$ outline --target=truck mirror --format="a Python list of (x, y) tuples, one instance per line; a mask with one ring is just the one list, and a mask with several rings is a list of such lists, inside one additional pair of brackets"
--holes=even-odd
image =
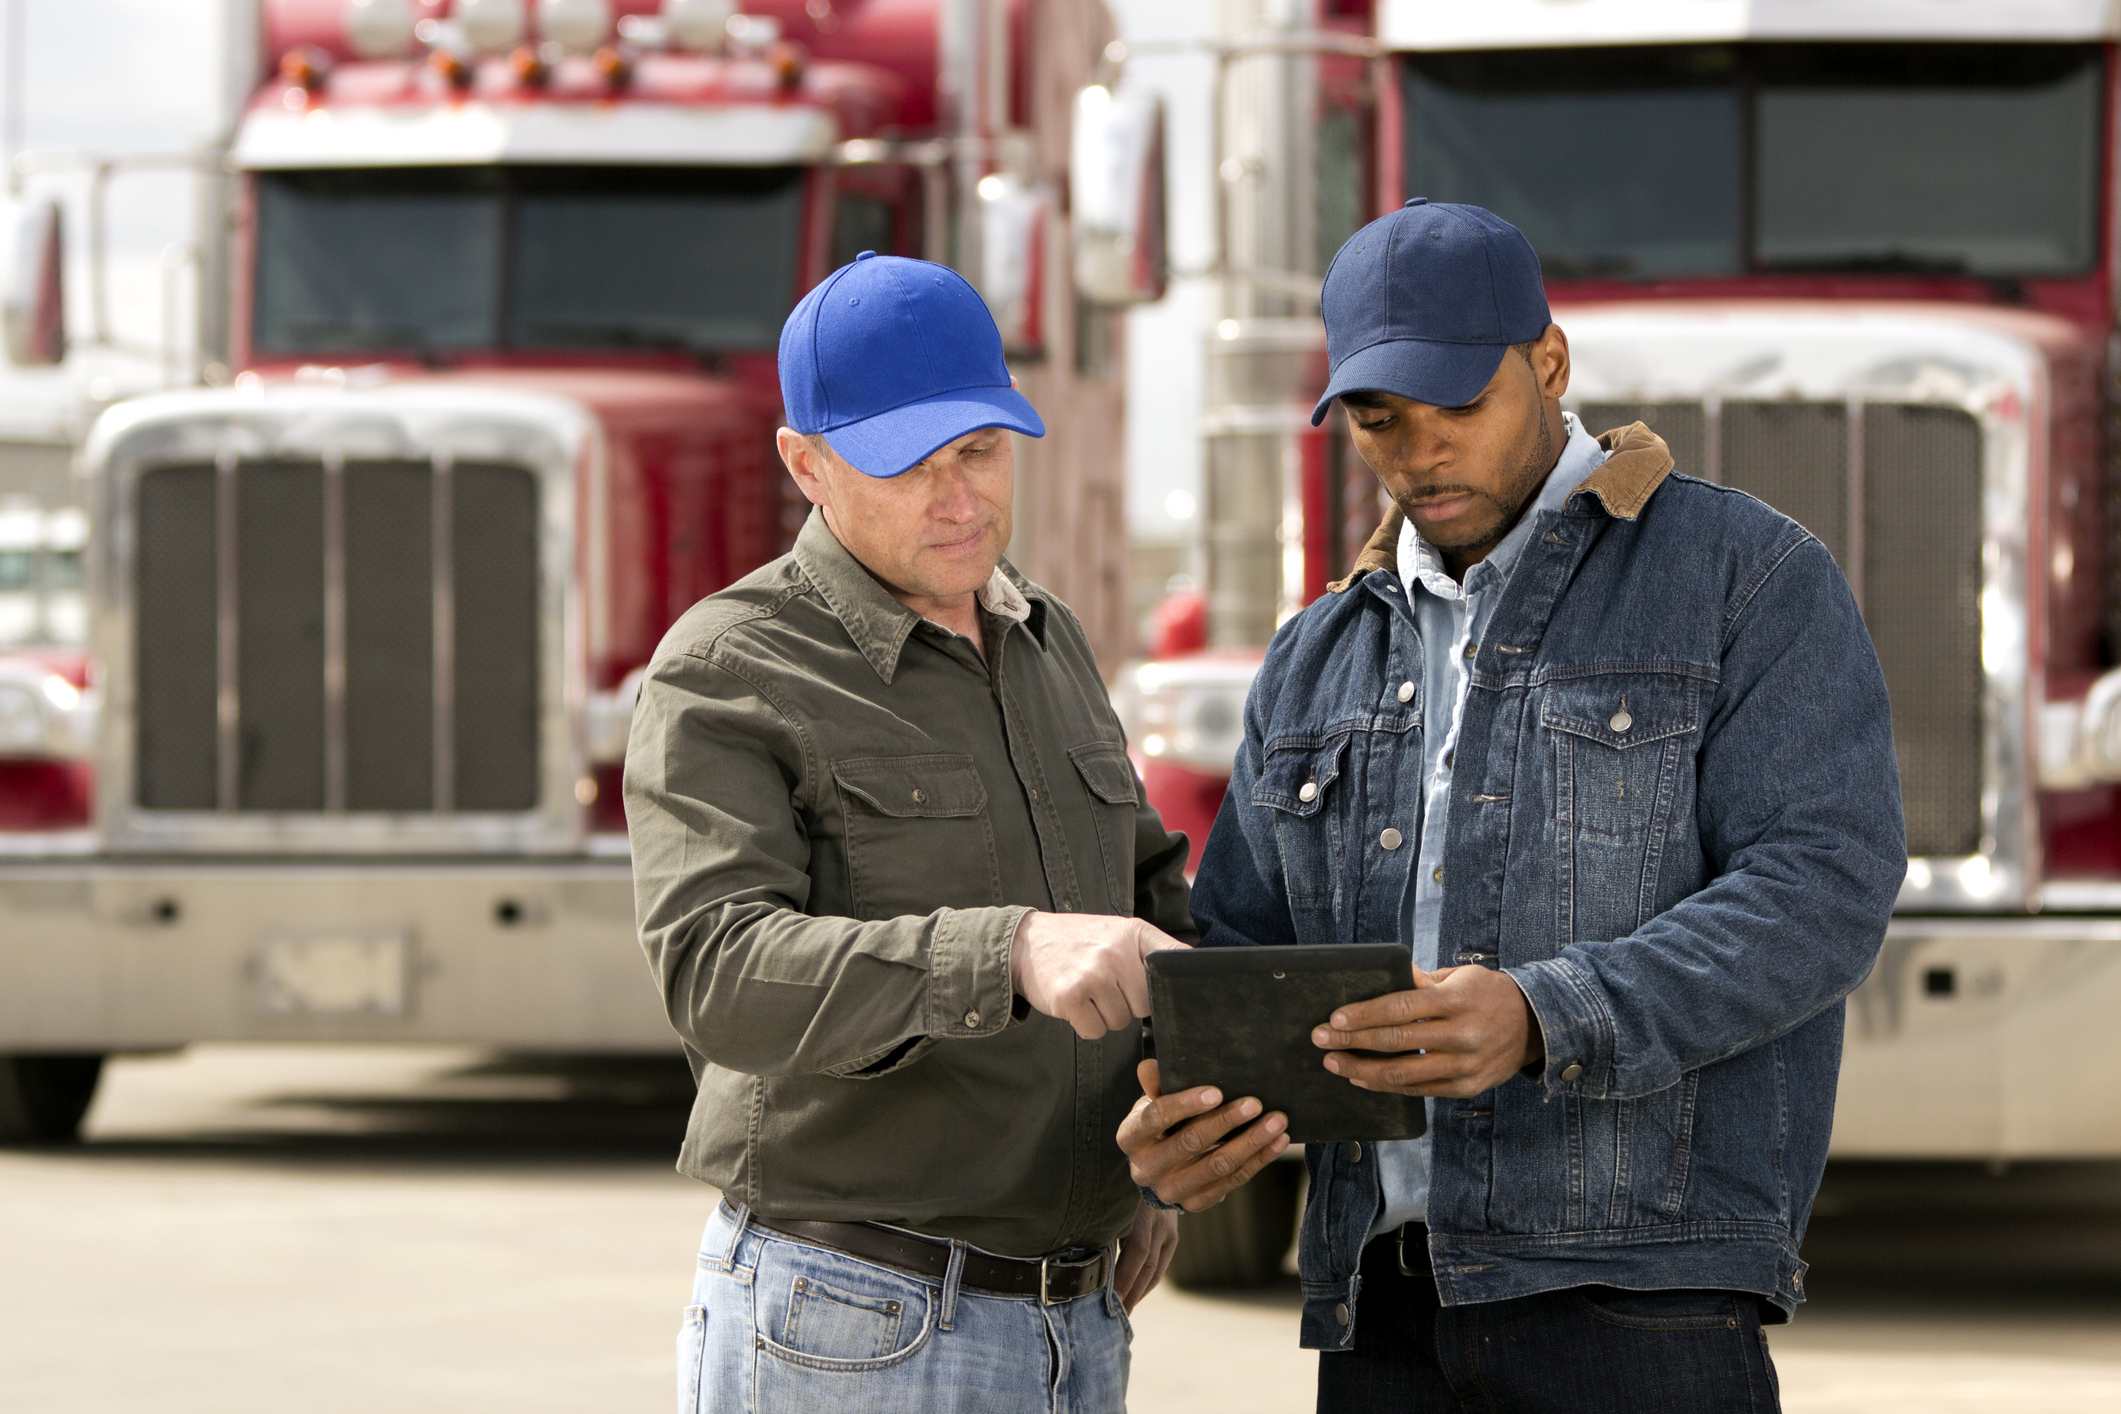
[(1074, 101), (1071, 145), (1070, 187), (1075, 283), (1084, 296), (1095, 303), (1116, 307), (1161, 299), (1168, 281), (1163, 108), (1160, 97), (1145, 93), (1117, 93), (1099, 84), (1080, 89)]
[(979, 277), (976, 284), (996, 321), (1006, 353), (1015, 356), (1036, 356), (1044, 352), (1043, 306), (1046, 233), (1050, 203), (1044, 191), (1006, 174), (989, 174), (976, 184), (979, 204)]
[(16, 366), (53, 366), (62, 363), (66, 352), (62, 212), (57, 200), (46, 200), (27, 207), (18, 219), (5, 298), (0, 301), (0, 332), (4, 332), (7, 357)]

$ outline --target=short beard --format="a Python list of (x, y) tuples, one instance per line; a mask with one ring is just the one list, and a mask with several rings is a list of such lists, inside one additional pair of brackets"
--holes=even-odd
[(1515, 527), (1556, 463), (1553, 431), (1543, 402), (1535, 402), (1532, 415), (1537, 425), (1536, 442), (1515, 476), (1505, 486), (1500, 497), (1476, 493), (1494, 508), (1494, 516), (1485, 528), (1469, 532), (1457, 543), (1445, 544), (1435, 540), (1405, 506), (1400, 508), (1416, 526), (1418, 534), (1438, 550), (1446, 552), (1467, 551), (1496, 545)]

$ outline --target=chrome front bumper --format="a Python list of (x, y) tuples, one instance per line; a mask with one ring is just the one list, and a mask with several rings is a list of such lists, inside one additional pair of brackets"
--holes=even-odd
[(676, 1045), (635, 934), (629, 868), (624, 860), (282, 862), (249, 860), (202, 863), (97, 859), (0, 860), (0, 1050), (122, 1050), (210, 1040), (472, 1043), (543, 1049), (672, 1050)]
[(1876, 969), (1851, 997), (1832, 1151), (1836, 1157), (2027, 1159), (2121, 1157), (2121, 1068), (2113, 1040), (2121, 1013), (2121, 917), (2047, 914), (2033, 917), (1896, 917)]

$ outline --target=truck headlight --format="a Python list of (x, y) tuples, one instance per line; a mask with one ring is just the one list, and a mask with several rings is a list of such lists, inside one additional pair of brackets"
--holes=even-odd
[(38, 692), (22, 682), (0, 682), (0, 755), (19, 755), (41, 754), (45, 736), (44, 709)]
[(2079, 789), (2095, 783), (2121, 781), (2121, 669), (2106, 673), (2094, 682), (2082, 703), (2058, 702), (2043, 703), (2036, 714), (2036, 758), (2040, 785), (2051, 790)]
[(69, 759), (87, 756), (93, 736), (96, 698), (44, 664), (31, 659), (0, 659), (0, 756)]
[(1250, 656), (1239, 658), (1195, 657), (1135, 664), (1123, 669), (1112, 697), (1133, 749), (1147, 762), (1162, 762), (1228, 775), (1243, 737), (1243, 708), (1261, 660)]
[(635, 669), (611, 692), (591, 692), (586, 705), (586, 755), (593, 765), (617, 765), (624, 761), (633, 710), (646, 670)]

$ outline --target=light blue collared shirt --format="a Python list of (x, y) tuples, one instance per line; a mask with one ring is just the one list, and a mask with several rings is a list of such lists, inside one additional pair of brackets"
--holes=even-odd
[[(1443, 867), (1454, 757), (1470, 679), (1466, 645), (1480, 641), (1540, 512), (1561, 509), (1570, 494), (1608, 455), (1571, 412), (1563, 414), (1567, 439), (1555, 466), (1517, 524), (1487, 556), (1469, 569), (1462, 584), (1450, 578), (1440, 553), (1419, 537), (1411, 518), (1404, 524), (1398, 546), (1398, 566), (1419, 631), (1423, 657), (1423, 797), (1417, 829), (1417, 855), (1401, 908), (1401, 936), (1413, 952), (1415, 965), (1429, 971), (1444, 965), (1439, 935), (1445, 885)], [(1430, 1170), (1430, 1138), (1378, 1143), (1374, 1147), (1382, 1178), (1383, 1206), (1369, 1233), (1372, 1239), (1405, 1223), (1425, 1219)]]

